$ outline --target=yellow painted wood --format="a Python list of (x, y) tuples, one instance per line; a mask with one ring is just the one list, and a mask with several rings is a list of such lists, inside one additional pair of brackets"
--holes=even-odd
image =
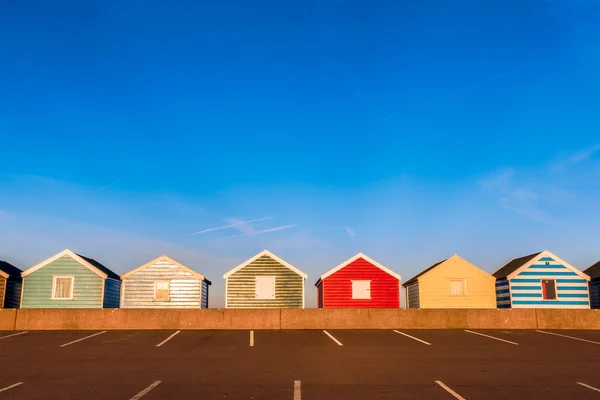
[[(480, 269), (457, 255), (454, 255), (444, 262), (418, 278), (419, 286), (420, 308), (496, 308), (495, 279), (492, 275)], [(450, 280), (463, 279), (465, 282), (465, 296), (450, 296)]]

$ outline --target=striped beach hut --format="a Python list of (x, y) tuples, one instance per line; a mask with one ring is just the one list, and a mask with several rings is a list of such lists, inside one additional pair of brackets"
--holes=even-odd
[(304, 293), (306, 274), (270, 252), (264, 250), (223, 275), (226, 282), (226, 308), (304, 308), (305, 297)]
[(589, 286), (590, 294), (590, 298), (591, 308), (600, 309), (600, 261), (584, 271), (590, 278)]
[(208, 297), (210, 281), (201, 274), (165, 255), (163, 255), (122, 275), (121, 308), (208, 308)]
[(581, 308), (590, 309), (588, 281), (589, 277), (584, 273), (545, 249), (544, 251), (513, 259), (493, 274), (496, 279), (496, 299), (498, 308)]

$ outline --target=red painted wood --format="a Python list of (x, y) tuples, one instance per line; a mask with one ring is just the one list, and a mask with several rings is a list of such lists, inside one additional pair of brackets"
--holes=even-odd
[[(322, 282), (319, 289), (323, 291), (323, 303), (321, 307), (326, 308), (400, 308), (400, 281), (396, 278), (372, 264), (361, 258), (358, 259), (326, 278)], [(352, 299), (352, 280), (371, 280), (371, 299)]]

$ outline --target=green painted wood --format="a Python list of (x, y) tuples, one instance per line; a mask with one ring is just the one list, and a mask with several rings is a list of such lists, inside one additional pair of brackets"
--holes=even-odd
[[(228, 277), (227, 282), (227, 308), (303, 308), (303, 277), (278, 262), (270, 257), (265, 255), (254, 261)], [(255, 280), (258, 275), (269, 276), (275, 276), (275, 299), (255, 299)]]
[[(23, 279), (22, 296), (21, 308), (102, 308), (103, 300), (103, 281), (105, 280), (69, 256), (64, 256), (30, 274)], [(74, 293), (73, 300), (52, 300), (52, 294), (53, 276), (75, 276), (74, 285)]]

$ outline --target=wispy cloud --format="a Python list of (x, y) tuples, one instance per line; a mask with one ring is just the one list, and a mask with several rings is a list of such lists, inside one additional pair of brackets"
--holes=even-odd
[(209, 228), (196, 232), (191, 233), (188, 235), (196, 235), (225, 229), (234, 228), (239, 229), (239, 227), (250, 223), (262, 221), (272, 218), (272, 217), (269, 216), (256, 219), (244, 221), (243, 220), (231, 219), (228, 220), (229, 224), (227, 225), (217, 227)]
[(349, 235), (351, 239), (354, 239), (356, 235), (354, 230), (351, 228), (347, 227), (346, 230), (347, 234)]
[(120, 182), (124, 180), (124, 178), (121, 178), (97, 190), (99, 191), (97, 192), (102, 191)]
[(297, 224), (292, 224), (290, 225), (286, 225), (268, 229), (256, 231), (250, 227), (245, 227), (245, 228), (242, 234), (230, 236), (229, 238), (241, 237), (245, 236), (249, 237), (253, 237), (261, 234), (279, 231), (289, 229), (297, 226)]
[(567, 158), (566, 160), (556, 163), (552, 168), (552, 170), (557, 171), (561, 170), (569, 166), (577, 164), (586, 160), (591, 157), (600, 150), (600, 143), (580, 151)]

